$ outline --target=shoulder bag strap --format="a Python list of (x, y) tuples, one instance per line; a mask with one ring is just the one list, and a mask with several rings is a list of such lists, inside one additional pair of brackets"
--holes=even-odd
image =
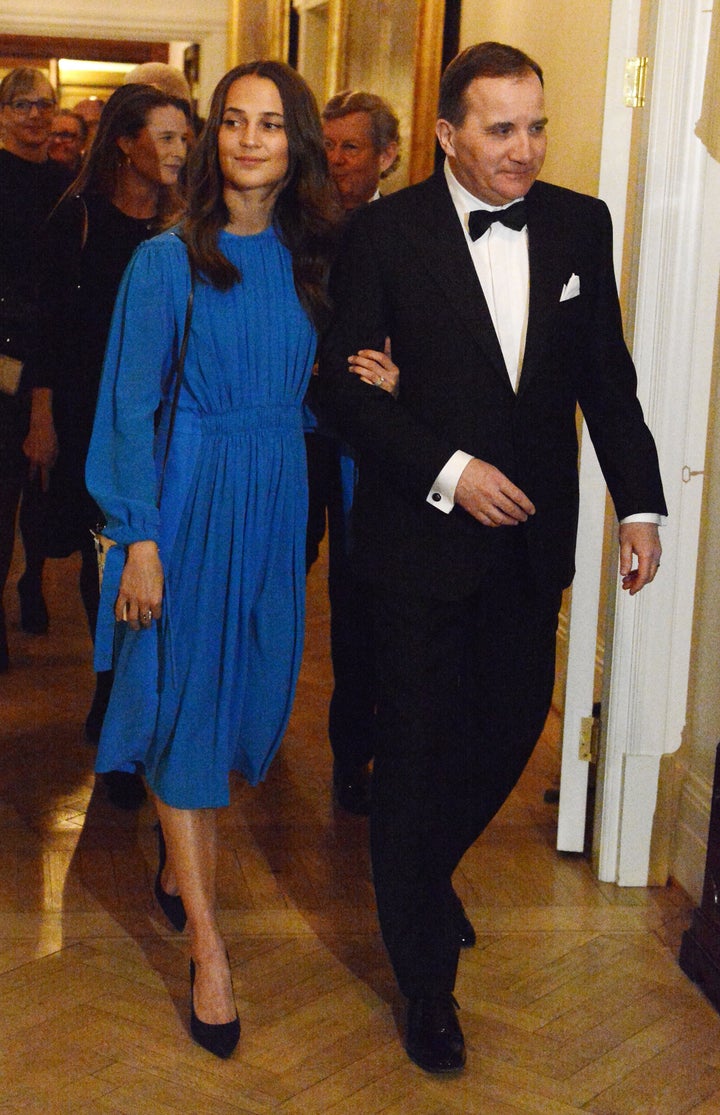
[(190, 276), (190, 288), (186, 308), (183, 334), (178, 356), (168, 430), (164, 452), (158, 499), (158, 503), (162, 495), (166, 467), (175, 420), (180, 391), (182, 384), (185, 360), (191, 324), (196, 278), (196, 271), (192, 260), (189, 256)]

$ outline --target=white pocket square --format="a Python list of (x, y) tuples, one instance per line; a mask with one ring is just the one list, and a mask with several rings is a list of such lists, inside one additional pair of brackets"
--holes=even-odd
[(564, 284), (561, 292), (560, 301), (565, 301), (573, 298), (579, 296), (580, 292), (580, 283), (579, 276), (573, 273), (568, 281)]

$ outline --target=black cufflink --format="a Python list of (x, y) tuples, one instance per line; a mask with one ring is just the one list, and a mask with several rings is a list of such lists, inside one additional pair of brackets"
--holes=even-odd
[(442, 498), (441, 494), (438, 492), (433, 492), (432, 495), (432, 500), (435, 502), (440, 502)]

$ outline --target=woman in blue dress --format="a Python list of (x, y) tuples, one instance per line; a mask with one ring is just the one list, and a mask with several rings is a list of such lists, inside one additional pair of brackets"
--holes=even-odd
[[(217, 808), (229, 803), (229, 771), (238, 769), (252, 785), (264, 777), (288, 722), (303, 645), (306, 467), (301, 408), (315, 354), (317, 326), (326, 310), (325, 281), (336, 220), (317, 111), (310, 89), (290, 67), (274, 61), (236, 67), (221, 80), (214, 94), (206, 126), (189, 162), (189, 207), (182, 226), (139, 246), (120, 287), (107, 352), (87, 470), (88, 486), (107, 518), (106, 535), (115, 541), (106, 562), (97, 639), (98, 668), (114, 653), (115, 679), (98, 751), (97, 771), (140, 765), (156, 801), (160, 822), (160, 866), (154, 892), (176, 929), (188, 925), (191, 949), (191, 1031), (195, 1040), (218, 1056), (230, 1056), (240, 1035), (227, 954), (216, 920)], [(174, 366), (183, 332), (191, 284), (195, 292), (184, 372), (167, 454)]]

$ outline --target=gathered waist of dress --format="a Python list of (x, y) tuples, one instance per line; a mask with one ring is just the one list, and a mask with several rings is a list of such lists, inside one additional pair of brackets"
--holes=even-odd
[(199, 424), (203, 436), (229, 436), (261, 430), (269, 431), (294, 432), (302, 429), (302, 410), (298, 404), (267, 404), (265, 405), (249, 405), (225, 411), (200, 413), (178, 408), (176, 419), (178, 430)]

